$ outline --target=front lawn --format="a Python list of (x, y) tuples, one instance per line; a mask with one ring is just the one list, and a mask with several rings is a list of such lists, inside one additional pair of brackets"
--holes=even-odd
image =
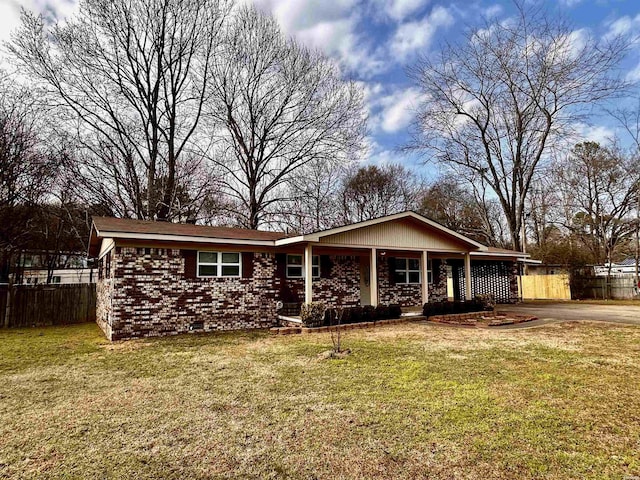
[(95, 325), (0, 331), (0, 478), (296, 478), (307, 479), (396, 478), (473, 479), (584, 478), (599, 479), (640, 475), (640, 328), (601, 324), (569, 323), (522, 330), (500, 331), (409, 325), (346, 332), (343, 342), (354, 352), (344, 360), (320, 360), (317, 354), (329, 348), (328, 334), (273, 336), (264, 332), (194, 335), (108, 344)]

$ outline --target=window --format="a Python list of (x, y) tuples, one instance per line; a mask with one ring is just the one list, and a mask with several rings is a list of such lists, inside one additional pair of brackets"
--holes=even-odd
[[(303, 278), (304, 266), (303, 255), (295, 254), (287, 254), (286, 267), (286, 274), (287, 278)], [(312, 278), (320, 278), (320, 257), (317, 255), (312, 255)]]
[(396, 258), (395, 261), (395, 273), (394, 271), (395, 282), (401, 284), (418, 284), (421, 282), (420, 265), (420, 260), (416, 258)]
[(197, 269), (198, 277), (240, 277), (241, 267), (240, 252), (215, 252), (199, 251), (198, 256)]

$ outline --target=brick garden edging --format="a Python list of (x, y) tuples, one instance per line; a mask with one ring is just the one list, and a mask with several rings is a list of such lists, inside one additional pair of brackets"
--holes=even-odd
[(433, 322), (447, 324), (467, 326), (487, 327), (509, 325), (522, 323), (538, 319), (534, 316), (507, 314), (502, 312), (490, 311), (482, 311), (460, 314), (453, 314), (429, 316), (427, 320)]
[(312, 328), (306, 327), (296, 326), (274, 327), (270, 329), (270, 333), (279, 335), (300, 334), (325, 333), (338, 329), (342, 331), (346, 330), (370, 328), (374, 328), (377, 326), (392, 325), (405, 323), (427, 319), (422, 316), (412, 316), (398, 319), (381, 320), (368, 322), (362, 322), (330, 326), (316, 327)]

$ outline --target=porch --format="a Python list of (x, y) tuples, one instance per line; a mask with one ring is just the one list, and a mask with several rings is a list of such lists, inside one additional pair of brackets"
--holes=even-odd
[[(397, 304), (404, 308), (421, 306), (426, 303), (449, 300), (468, 301), (478, 294), (492, 293), (502, 301), (516, 301), (518, 293), (517, 262), (523, 255), (519, 252), (494, 249), (487, 247), (413, 212), (404, 213), (315, 233), (276, 240), (277, 280), (280, 290), (280, 301), (286, 304), (322, 302), (329, 306), (355, 307)], [(296, 318), (295, 311), (289, 311), (287, 316)]]

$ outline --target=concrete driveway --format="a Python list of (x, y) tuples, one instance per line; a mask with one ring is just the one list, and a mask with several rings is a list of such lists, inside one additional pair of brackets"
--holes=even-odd
[(625, 324), (640, 325), (640, 306), (620, 305), (601, 305), (561, 302), (556, 303), (525, 303), (513, 305), (500, 305), (496, 307), (498, 311), (512, 312), (516, 314), (533, 315), (540, 319), (535, 323), (548, 323), (559, 320), (564, 321), (579, 320), (602, 321)]

